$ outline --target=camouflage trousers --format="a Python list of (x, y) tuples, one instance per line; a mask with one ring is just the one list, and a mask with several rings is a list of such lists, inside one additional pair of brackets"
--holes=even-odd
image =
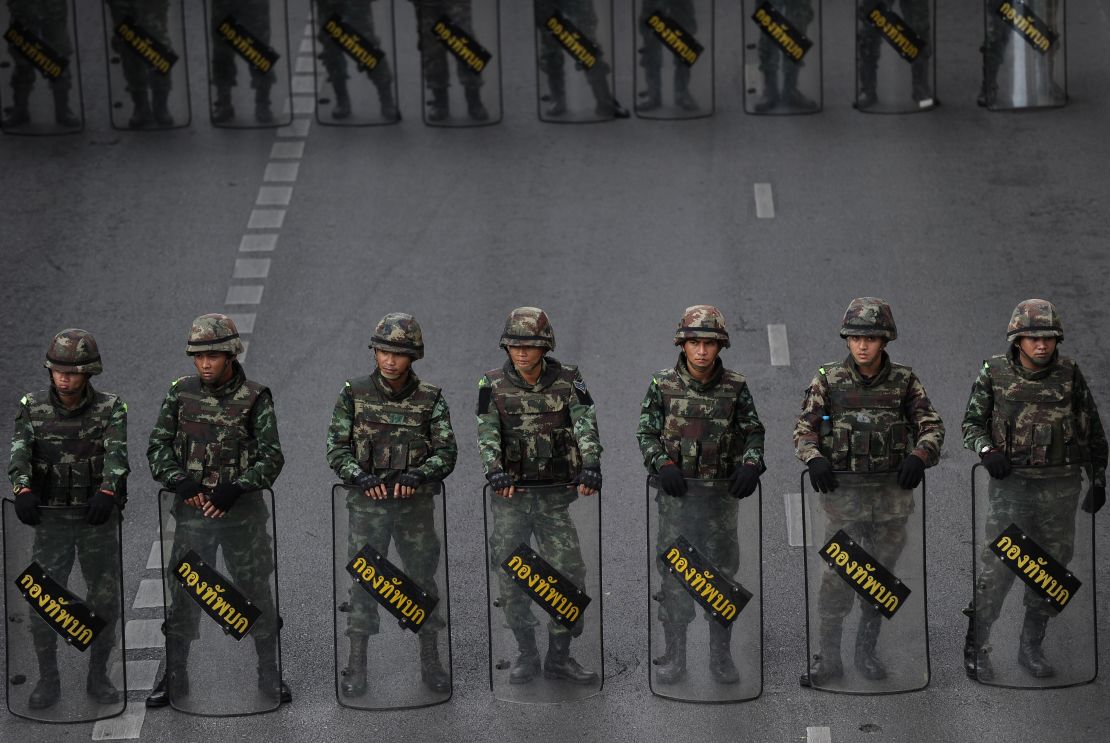
[(696, 611), (694, 601), (680, 581), (671, 575), (658, 556), (665, 554), (679, 536), (683, 537), (707, 560), (716, 568), (716, 573), (732, 579), (739, 568), (739, 548), (737, 526), (739, 500), (724, 492), (719, 494), (677, 498), (661, 493), (656, 496), (658, 519), (655, 566), (662, 577), (662, 591), (657, 616), (662, 624), (688, 624), (694, 619)]
[[(860, 64), (875, 68), (879, 58), (882, 41), (881, 32), (867, 20), (867, 15), (875, 5), (871, 2), (859, 4), (859, 29), (857, 39)], [(890, 0), (886, 6), (891, 10), (898, 8), (907, 26), (920, 38), (928, 41), (931, 33), (931, 0)], [(922, 46), (921, 52), (913, 64), (919, 65), (925, 63), (932, 53), (932, 43)]]
[(604, 59), (605, 48), (602, 44), (603, 40), (596, 37), (598, 18), (594, 5), (594, 0), (534, 0), (535, 18), (540, 36), (539, 67), (550, 79), (563, 80), (567, 53), (559, 42), (543, 25), (547, 19), (557, 12), (576, 26), (582, 35), (597, 45), (599, 50), (596, 63), (586, 73), (587, 79), (606, 81), (611, 66)]
[[(433, 31), (438, 19), (446, 17), (454, 24), (469, 34), (474, 34), (471, 11), (471, 0), (414, 0), (418, 27), (420, 36), (418, 46), (422, 54), (423, 74), (426, 86), (430, 88), (443, 88), (449, 86), (448, 50), (439, 40)], [(463, 60), (457, 59), (458, 79), (464, 87), (480, 87), (483, 83), (483, 76), (473, 71)]]
[[(74, 53), (72, 33), (69, 24), (70, 7), (67, 0), (7, 0), (10, 16), (9, 23), (21, 25), (25, 31), (32, 33), (61, 58), (71, 61)], [(30, 89), (34, 86), (37, 67), (12, 45), (9, 45), (13, 66), (11, 81), (13, 89)], [(59, 77), (51, 82), (52, 86), (62, 89), (69, 89), (72, 76), (72, 64), (68, 64)]]
[[(565, 490), (542, 489), (536, 490), (518, 490), (511, 500), (490, 493), (493, 522), (489, 542), (490, 569), (498, 576), (500, 605), (504, 610), (508, 626), (515, 631), (539, 625), (532, 611), (532, 601), (502, 569), (501, 564), (517, 547), (533, 538), (536, 552), (575, 585), (584, 589), (586, 570), (576, 525), (568, 509), (577, 497), (576, 486), (568, 485)], [(584, 622), (577, 622), (573, 631), (551, 621), (548, 628), (552, 635), (581, 635)]]
[[(431, 596), (438, 597), (439, 593), (435, 577), (439, 563), (442, 539), (436, 529), (435, 516), (438, 487), (432, 493), (423, 488), (409, 499), (372, 500), (355, 488), (347, 498), (348, 516), (347, 555), (348, 561), (366, 545), (384, 555), (388, 554), (392, 540), (400, 557), (403, 572)], [(373, 635), (380, 633), (379, 605), (365, 589), (353, 583), (349, 589), (350, 608), (346, 633), (349, 637)], [(438, 604), (421, 627), (420, 633), (434, 633), (446, 627)]]
[[(641, 37), (640, 64), (647, 71), (649, 80), (658, 76), (663, 61), (663, 45), (652, 29), (647, 26), (646, 21), (652, 14), (657, 13), (667, 16), (688, 32), (694, 34), (697, 30), (697, 21), (693, 0), (643, 0), (642, 11), (638, 20), (638, 27)], [(676, 56), (675, 61), (676, 70), (685, 66)]]
[[(813, 6), (813, 0), (772, 0), (771, 4), (781, 13), (792, 26), (797, 33), (805, 34), (810, 24), (816, 16)], [(766, 34), (758, 30), (759, 38), (758, 45), (759, 67), (762, 72), (772, 72), (778, 70), (780, 59), (786, 58), (784, 53), (777, 43)], [(796, 62), (790, 59), (791, 64), (800, 67), (804, 65), (804, 61)]]
[[(245, 62), (219, 32), (220, 25), (226, 20), (231, 19), (244, 28), (259, 42), (267, 45), (271, 45), (271, 0), (209, 0), (211, 4), (211, 61), (211, 83), (217, 87), (234, 87), (237, 83), (237, 64), (241, 62), (249, 67), (252, 80), (252, 88), (268, 90), (277, 78), (272, 69), (264, 73), (256, 66)], [(283, 38), (281, 48), (277, 50), (279, 54), (285, 54)]]
[[(139, 27), (170, 52), (174, 52), (168, 30), (170, 0), (107, 0), (114, 29), (126, 20), (132, 25)], [(151, 66), (113, 31), (111, 35), (111, 47), (120, 57), (120, 63), (130, 92), (143, 92), (149, 87), (155, 90), (169, 90), (171, 86), (171, 76), (162, 74)]]
[[(317, 37), (321, 45), (320, 58), (327, 72), (329, 82), (341, 81), (349, 78), (348, 65), (354, 63), (337, 43), (324, 31), (324, 27), (333, 16), (339, 16), (343, 23), (358, 33), (366, 45), (380, 49), (381, 41), (376, 32), (372, 9), (372, 0), (315, 0), (316, 21), (319, 28)], [(393, 79), (389, 61), (384, 55), (368, 76), (376, 86), (389, 86)], [(363, 68), (359, 66), (356, 72), (362, 72)]]

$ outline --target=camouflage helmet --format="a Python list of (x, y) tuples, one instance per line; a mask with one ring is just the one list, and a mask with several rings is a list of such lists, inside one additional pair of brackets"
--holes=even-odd
[(527, 346), (544, 348), (552, 352), (555, 348), (555, 339), (553, 330), (548, 317), (543, 310), (535, 307), (520, 307), (513, 310), (507, 319), (499, 344), (502, 349), (512, 346)]
[(201, 315), (193, 321), (188, 340), (186, 351), (188, 355), (209, 352), (225, 352), (235, 355), (243, 354), (244, 349), (236, 326), (233, 320), (226, 315), (217, 313)]
[(709, 305), (695, 305), (686, 309), (676, 329), (674, 340), (675, 346), (681, 346), (688, 340), (697, 338), (716, 339), (723, 348), (728, 348), (730, 344), (729, 338), (724, 317), (716, 307)]
[(1054, 337), (1061, 341), (1064, 337), (1061, 321), (1056, 307), (1050, 301), (1034, 298), (1023, 301), (1016, 306), (1012, 314), (1007, 331), (1007, 340), (1013, 342), (1020, 336), (1032, 337)]
[(408, 355), (416, 359), (423, 358), (424, 350), (421, 327), (417, 321), (412, 315), (404, 313), (389, 313), (382, 318), (375, 329), (368, 347), (372, 349)]
[(62, 331), (55, 335), (46, 354), (44, 367), (61, 372), (73, 372), (94, 375), (103, 371), (97, 344), (91, 333), (83, 329), (71, 328)]
[(884, 299), (873, 297), (860, 297), (852, 300), (845, 312), (840, 333), (841, 338), (847, 338), (851, 336), (873, 336), (892, 341), (897, 338), (897, 329), (890, 306)]

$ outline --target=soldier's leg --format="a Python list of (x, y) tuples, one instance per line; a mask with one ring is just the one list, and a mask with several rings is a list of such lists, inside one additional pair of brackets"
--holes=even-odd
[(231, 89), (237, 85), (237, 65), (234, 51), (225, 40), (219, 30), (224, 21), (230, 18), (238, 20), (236, 0), (212, 0), (211, 8), (210, 31), (210, 75), (211, 83), (216, 89), (216, 97), (213, 103), (211, 119), (214, 123), (225, 123), (232, 120), (235, 116), (230, 94)]
[(433, 28), (444, 12), (443, 4), (426, 0), (418, 0), (414, 5), (418, 29), (418, 48), (421, 53), (423, 78), (424, 83), (431, 95), (431, 100), (427, 102), (428, 109), (427, 116), (428, 121), (437, 122), (447, 119), (449, 115), (449, 100), (448, 95), (449, 79), (446, 55), (448, 50), (436, 38)]
[[(255, 120), (262, 124), (272, 123), (274, 119), (271, 104), (270, 90), (276, 82), (277, 76), (273, 69), (264, 71), (254, 65), (250, 65), (251, 85), (255, 92)], [(243, 0), (243, 10), (244, 24), (258, 40), (269, 46), (273, 35), (270, 0)]]
[(984, 40), (981, 50), (983, 57), (983, 77), (981, 89), (977, 102), (981, 106), (987, 106), (994, 102), (997, 92), (997, 78), (1005, 53), (1006, 46), (1010, 43), (1011, 30), (1007, 24), (994, 13), (994, 9), (998, 5), (990, 0), (985, 0), (987, 20)]
[[(865, 542), (865, 547), (878, 562), (892, 572), (897, 573), (896, 565), (908, 539), (907, 527), (908, 515), (901, 514), (909, 509), (883, 507), (912, 497), (912, 492), (900, 490), (881, 495), (877, 504), (875, 520), (870, 526)], [(864, 678), (871, 680), (883, 680), (887, 673), (876, 652), (877, 641), (885, 620), (869, 601), (859, 597), (860, 615), (856, 639), (854, 665)]]
[[(456, 60), (459, 81), (464, 87), (468, 110), (468, 118), (477, 121), (485, 121), (489, 119), (489, 113), (481, 99), (481, 88), (484, 83), (483, 75), (471, 68), (462, 58)], [(451, 16), (469, 35), (474, 36), (471, 6), (471, 0), (449, 0), (447, 5), (451, 12)]]
[(685, 518), (693, 503), (660, 492), (656, 497), (658, 512), (658, 526), (656, 535), (654, 564), (661, 577), (661, 592), (655, 597), (658, 602), (657, 616), (664, 630), (665, 650), (663, 655), (651, 661), (656, 665), (655, 678), (662, 684), (674, 684), (686, 676), (686, 643), (688, 626), (695, 616), (694, 603), (677, 578), (671, 574), (659, 556), (665, 554), (680, 535), (690, 539), (695, 537), (691, 532), (691, 519)]
[[(435, 525), (436, 494), (417, 494), (400, 506), (394, 532), (398, 552), (406, 573), (431, 596), (439, 597), (436, 575), (440, 557), (441, 539)], [(438, 651), (438, 633), (447, 627), (438, 603), (419, 631), (421, 674), (422, 682), (432, 690), (440, 693), (450, 691), (451, 687), (450, 676), (443, 667)]]
[[(782, 98), (787, 104), (797, 109), (807, 111), (816, 110), (817, 104), (797, 89), (797, 83), (803, 62), (783, 57), (783, 75)], [(786, 16), (795, 29), (804, 34), (815, 17), (812, 0), (787, 0), (786, 9)]]
[(535, 628), (538, 623), (532, 613), (530, 600), (501, 567), (501, 563), (521, 544), (528, 544), (533, 530), (533, 515), (531, 511), (536, 505), (535, 495), (518, 493), (511, 501), (491, 493), (491, 509), (493, 522), (489, 539), (489, 554), (490, 568), (497, 576), (499, 588), (499, 602), (505, 613), (505, 621), (514, 635), (518, 645), (518, 656), (513, 662), (510, 672), (510, 683), (518, 684), (529, 682), (537, 676), (540, 670), (540, 661), (535, 636)]
[[(546, 112), (547, 116), (560, 116), (566, 113), (565, 53), (557, 42), (546, 29), (540, 28), (539, 55), (538, 66), (546, 77), (549, 91), (548, 99), (551, 103)], [(535, 0), (536, 23), (541, 26), (558, 8), (554, 0)]]
[[(705, 553), (720, 573), (731, 578), (735, 576), (739, 568), (740, 556), (737, 528), (739, 501), (728, 495), (723, 495), (705, 503), (705, 514), (701, 520), (701, 528), (705, 535)], [(727, 626), (707, 616), (710, 638), (710, 671), (717, 682), (726, 684), (737, 683), (740, 677), (732, 657), (731, 640), (731, 625)]]
[(113, 26), (110, 45), (112, 49), (119, 57), (119, 61), (133, 106), (132, 114), (128, 123), (129, 128), (142, 128), (151, 124), (154, 120), (148, 93), (149, 81), (149, 66), (124, 39), (114, 32), (128, 18), (132, 23), (139, 22), (144, 30), (153, 31), (148, 28), (146, 14), (136, 7), (134, 0), (109, 0), (108, 4), (111, 12)]
[(77, 62), (74, 52), (69, 24), (69, 7), (64, 0), (43, 0), (38, 11), (41, 22), (40, 28), (43, 40), (61, 56), (71, 62), (62, 74), (51, 81), (56, 123), (66, 128), (75, 128), (81, 125), (80, 117), (72, 111), (70, 104), (70, 93), (73, 77), (72, 70)]
[(988, 486), (988, 509), (985, 525), (985, 542), (980, 553), (973, 599), (965, 611), (970, 619), (964, 649), (965, 671), (970, 678), (986, 681), (993, 680), (993, 665), (990, 658), (991, 648), (989, 644), (990, 629), (1000, 613), (1015, 576), (990, 549), (989, 543), (1013, 522), (1026, 519), (1018, 502), (1023, 493), (1013, 475), (1006, 480), (991, 480)]
[(929, 0), (902, 0), (901, 5), (903, 16), (907, 24), (926, 44), (920, 52), (918, 58), (911, 64), (912, 86), (912, 94), (915, 101), (927, 101), (933, 97), (932, 85), (930, 78), (930, 60), (933, 54), (933, 45), (931, 37), (931, 26), (932, 22)]
[[(57, 658), (57, 634), (28, 607), (27, 621), (38, 664), (39, 677), (28, 700), (28, 708), (33, 709), (46, 709), (57, 703), (61, 690)], [(48, 522), (36, 527), (32, 550), (33, 559), (49, 577), (64, 586), (68, 586), (75, 555), (74, 529), (56, 523)]]
[(341, 0), (315, 0), (317, 35), (320, 50), (318, 56), (326, 72), (328, 82), (332, 85), (336, 99), (331, 116), (338, 121), (351, 117), (351, 104), (348, 86), (347, 58), (327, 30), (333, 16), (338, 15), (342, 22), (349, 22), (344, 12), (346, 7)]
[(878, 101), (877, 90), (877, 69), (880, 52), (881, 41), (878, 29), (872, 24), (867, 16), (871, 7), (867, 4), (859, 4), (858, 9), (859, 17), (857, 21), (857, 59), (858, 73), (857, 104), (859, 108), (867, 108), (872, 106)]
[(641, 44), (639, 51), (640, 59), (639, 64), (643, 68), (646, 88), (641, 94), (642, 100), (637, 103), (637, 108), (642, 111), (650, 111), (658, 109), (661, 105), (661, 84), (662, 44), (649, 25), (649, 20), (653, 14), (664, 11), (665, 0), (644, 0), (638, 22)]
[[(674, 83), (675, 105), (686, 111), (693, 111), (698, 109), (698, 105), (689, 90), (689, 82), (692, 72), (691, 68), (675, 57), (674, 61)], [(695, 34), (698, 30), (696, 14), (692, 0), (671, 0), (669, 7), (672, 18), (691, 34)]]
[[(359, 696), (365, 693), (367, 686), (367, 648), (369, 636), (378, 634), (380, 630), (380, 620), (377, 603), (363, 587), (353, 582), (349, 588), (349, 596), (346, 633), (349, 644), (349, 655), (340, 686), (341, 693), (347, 697)], [(392, 509), (357, 493), (348, 497), (348, 512), (347, 559), (353, 559), (356, 554), (368, 545), (382, 554), (387, 554), (394, 525)]]
[[(174, 123), (173, 115), (169, 108), (169, 96), (172, 89), (172, 74), (165, 74), (151, 67), (147, 72), (150, 81), (152, 113), (155, 122), (158, 126), (171, 127)], [(150, 4), (145, 16), (146, 23), (153, 36), (168, 50), (174, 52), (169, 30), (169, 22), (170, 0), (156, 0)], [(180, 64), (186, 63), (179, 59)]]
[[(800, 680), (802, 686), (821, 685), (844, 675), (841, 648), (844, 619), (851, 611), (853, 591), (837, 574), (830, 570), (823, 570), (818, 592), (817, 603), (818, 627), (812, 627), (812, 617), (809, 631), (811, 638), (816, 634), (818, 651), (814, 656), (808, 671)], [(838, 530), (843, 530), (855, 539), (860, 539), (860, 522), (856, 520), (860, 512), (859, 497), (857, 493), (828, 494), (822, 498), (826, 522), (825, 541), (831, 539)]]
[(122, 654), (118, 651), (116, 641), (116, 626), (119, 619), (121, 596), (120, 573), (120, 548), (117, 523), (112, 519), (100, 526), (87, 526), (77, 531), (75, 542), (83, 576), (88, 590), (88, 603), (106, 623), (101, 635), (89, 649), (89, 666), (86, 687), (88, 695), (101, 704), (117, 704), (122, 698), (121, 692), (110, 682), (108, 663), (115, 657), (122, 661)]
[(599, 51), (596, 61), (585, 73), (596, 103), (595, 112), (600, 116), (612, 116), (618, 118), (626, 118), (630, 115), (614, 98), (610, 85), (610, 75), (611, 67), (604, 56), (612, 50), (606, 50), (601, 44), (602, 40), (597, 38), (598, 18), (593, 0), (567, 0), (567, 7), (573, 12), (572, 19), (585, 36), (594, 40), (598, 47)]

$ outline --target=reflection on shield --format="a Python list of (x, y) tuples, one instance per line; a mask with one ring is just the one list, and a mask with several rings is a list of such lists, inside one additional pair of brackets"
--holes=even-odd
[(745, 83), (744, 105), (746, 113), (775, 115), (816, 113), (822, 107), (821, 0), (743, 0), (743, 27)]
[(45, 135), (74, 133), (83, 130), (83, 106), (79, 59), (73, 3), (62, 0), (47, 2), (35, 0), (15, 0), (0, 4), (0, 74), (0, 102), (2, 106), (2, 129), (6, 134)]
[(1089, 683), (1098, 675), (1095, 630), (1094, 518), (1078, 507), (1090, 486), (1088, 465), (1077, 464), (1051, 467), (1017, 467), (1003, 480), (992, 479), (980, 464), (972, 472), (974, 535), (973, 649), (976, 653), (976, 678), (984, 684), (1019, 688), (1054, 688)]
[(688, 492), (679, 499), (663, 493), (654, 477), (647, 478), (648, 565), (649, 577), (649, 657), (653, 660), (649, 678), (651, 691), (658, 696), (689, 702), (740, 702), (757, 698), (762, 693), (762, 601), (761, 490), (740, 501), (728, 494), (728, 480), (687, 480)]
[(935, 0), (856, 0), (856, 106), (860, 111), (879, 113), (906, 113), (928, 110), (935, 107)]
[(12, 714), (32, 720), (69, 723), (94, 721), (119, 715), (125, 709), (126, 687), (122, 625), (121, 562), (121, 522), (117, 514), (101, 527), (87, 524), (87, 507), (40, 507), (41, 524), (31, 527), (18, 521), (12, 500), (3, 500), (5, 614), (7, 654), (7, 705)]
[(710, 116), (714, 110), (714, 53), (715, 31), (714, 0), (636, 0), (634, 14), (637, 54), (635, 73), (635, 110), (638, 117), (654, 119), (683, 119)]
[(805, 536), (805, 567), (807, 614), (808, 680), (811, 688), (842, 693), (881, 694), (915, 691), (927, 687), (930, 676), (928, 645), (924, 533), (924, 481), (913, 491), (898, 487), (896, 472), (861, 473), (835, 472), (837, 487), (833, 493), (813, 493), (806, 472), (801, 473)]
[(1067, 101), (1066, 46), (1065, 39), (1065, 4), (1063, 0), (984, 0), (985, 37), (983, 47), (983, 95), (985, 105), (991, 110), (1005, 110), (1064, 106)]
[(497, 124), (502, 118), (501, 62), (499, 16), (500, 0), (416, 0), (415, 6), (419, 34), (425, 104), (423, 110), (424, 123), (431, 126), (464, 127)]
[(333, 593), (335, 644), (336, 693), (339, 704), (346, 707), (381, 710), (422, 707), (447, 702), (452, 694), (446, 535), (444, 521), (445, 497), (442, 482), (424, 484), (411, 498), (375, 500), (356, 487), (338, 484), (332, 490), (333, 534)]
[(613, 27), (612, 0), (534, 0), (534, 18), (536, 39), (538, 112), (540, 120), (557, 123), (581, 123), (613, 120), (615, 111), (612, 72)]
[(312, 4), (312, 21), (315, 68), (316, 119), (320, 124), (339, 126), (367, 126), (397, 123), (400, 119), (397, 104), (397, 83), (394, 70), (395, 60), (394, 8), (392, 2), (373, 2), (369, 0), (314, 0)]

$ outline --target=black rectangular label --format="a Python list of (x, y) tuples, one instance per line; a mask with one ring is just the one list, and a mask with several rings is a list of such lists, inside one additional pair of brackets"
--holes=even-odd
[(876, 2), (867, 16), (867, 20), (902, 58), (910, 62), (916, 61), (921, 55), (926, 45), (926, 41), (922, 39), (903, 19), (883, 2)]
[(1043, 54), (1048, 52), (1057, 39), (1059, 35), (1030, 8), (1019, 0), (1000, 2), (996, 10), (997, 15), (1036, 50)]
[(322, 35), (334, 43), (358, 65), (360, 71), (364, 70), (368, 71), (373, 70), (381, 63), (385, 56), (383, 51), (369, 43), (361, 34), (345, 23), (340, 15), (334, 13), (326, 22), (322, 29)]
[(186, 594), (228, 634), (237, 641), (244, 638), (263, 613), (229, 581), (190, 549), (174, 567), (174, 574)]
[(163, 76), (168, 76), (173, 66), (178, 59), (177, 55), (156, 39), (150, 33), (140, 26), (130, 17), (125, 17), (117, 26), (114, 32), (117, 37), (121, 39), (134, 54)]
[(83, 652), (94, 642), (106, 625), (106, 621), (100, 617), (81, 599), (50, 577), (37, 562), (33, 563), (16, 578), (15, 584), (34, 611), (69, 644)]
[(4, 40), (40, 71), (44, 78), (54, 80), (60, 78), (69, 64), (69, 60), (61, 55), (44, 41), (20, 24), (13, 22), (4, 34)]
[(249, 64), (262, 73), (268, 73), (281, 56), (272, 48), (258, 39), (244, 27), (238, 24), (233, 16), (227, 16), (217, 27), (217, 36), (230, 46)]
[(600, 47), (581, 32), (572, 22), (556, 10), (548, 18), (540, 23), (541, 28), (545, 30), (553, 36), (563, 48), (583, 69), (590, 70), (595, 66), (600, 55)]
[(784, 16), (773, 6), (768, 2), (764, 2), (757, 8), (752, 17), (759, 29), (780, 46), (784, 54), (796, 61), (801, 61), (813, 44), (803, 33), (795, 29)]
[(1061, 612), (1082, 585), (1081, 581), (1029, 537), (1016, 524), (1012, 524), (995, 539), (990, 548), (1004, 564), (1032, 589), (1043, 597), (1056, 612)]
[(831, 569), (886, 618), (890, 619), (905, 602), (912, 591), (842, 530), (838, 530), (831, 540), (822, 547), (820, 556)]
[(345, 567), (355, 581), (385, 609), (397, 619), (401, 627), (416, 633), (420, 630), (427, 617), (434, 610), (439, 598), (430, 595), (383, 555), (369, 545), (365, 545)]
[(679, 536), (671, 547), (659, 556), (665, 567), (698, 603), (721, 625), (728, 627), (752, 598), (752, 593), (722, 574), (717, 568), (707, 560), (683, 537)]
[(692, 67), (698, 60), (705, 49), (694, 36), (673, 19), (655, 11), (649, 17), (645, 19), (645, 23), (664, 46), (688, 67)]
[(442, 16), (434, 25), (432, 29), (435, 36), (444, 47), (474, 72), (480, 74), (492, 58), (492, 54), (476, 40), (472, 38), (461, 28), (453, 23), (447, 16)]
[(530, 598), (548, 613), (557, 623), (572, 629), (580, 620), (591, 600), (583, 591), (554, 568), (526, 544), (522, 544), (501, 564), (502, 568)]

